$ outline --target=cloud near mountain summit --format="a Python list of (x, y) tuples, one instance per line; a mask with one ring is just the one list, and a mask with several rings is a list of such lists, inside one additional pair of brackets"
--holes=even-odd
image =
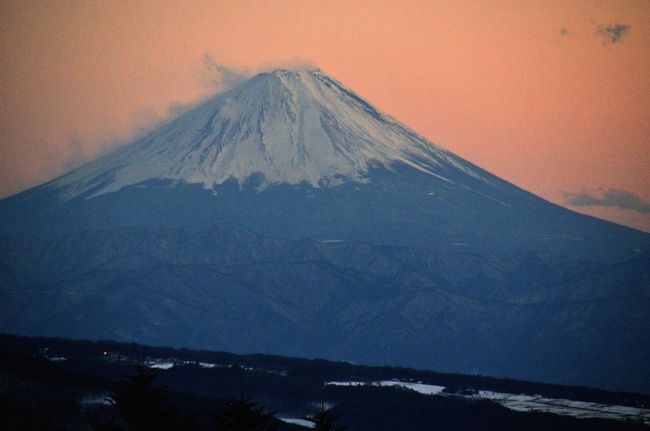
[(645, 214), (650, 213), (650, 204), (637, 195), (628, 191), (616, 189), (609, 189), (605, 190), (599, 189), (598, 193), (593, 193), (584, 189), (577, 193), (565, 193), (566, 200), (567, 204), (574, 206), (595, 206), (616, 208), (622, 210), (629, 210)]

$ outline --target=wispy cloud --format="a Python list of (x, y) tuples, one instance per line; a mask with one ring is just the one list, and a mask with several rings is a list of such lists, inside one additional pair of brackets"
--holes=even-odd
[(104, 137), (90, 140), (82, 137), (79, 133), (73, 133), (60, 149), (55, 161), (51, 162), (52, 170), (48, 176), (55, 176), (75, 168), (91, 160), (136, 140), (146, 135), (161, 125), (177, 118), (214, 95), (214, 89), (219, 94), (243, 82), (251, 76), (249, 72), (242, 70), (236, 70), (219, 64), (206, 52), (203, 59), (202, 84), (211, 87), (211, 92), (192, 102), (171, 101), (165, 110), (157, 110), (150, 106), (143, 106), (135, 110), (131, 115), (129, 127), (104, 133)]
[(241, 69), (234, 69), (218, 63), (215, 60), (207, 51), (204, 55), (203, 61), (205, 68), (208, 73), (208, 80), (221, 91), (226, 91), (242, 83), (252, 76), (249, 71)]
[(65, 172), (72, 169), (87, 161), (88, 157), (84, 144), (81, 138), (76, 135), (72, 135), (68, 140), (66, 144), (65, 152), (67, 153), (67, 157), (61, 162), (61, 166)]
[(616, 23), (618, 24), (610, 24), (606, 26), (602, 24), (598, 26), (597, 30), (597, 34), (604, 39), (604, 43), (617, 43), (621, 41), (623, 37), (627, 35), (630, 30), (630, 25), (625, 24)]
[(163, 110), (157, 110), (150, 106), (143, 106), (135, 110), (132, 114), (129, 129), (113, 130), (101, 139), (90, 140), (82, 137), (79, 133), (73, 133), (62, 148), (57, 158), (60, 161), (50, 163), (54, 170), (47, 176), (55, 176), (75, 168), (91, 160), (136, 140), (146, 135), (163, 124), (175, 119), (204, 102), (208, 98), (231, 89), (243, 83), (257, 73), (281, 68), (294, 70), (317, 69), (315, 64), (307, 60), (296, 58), (274, 63), (269, 63), (260, 65), (254, 69), (236, 68), (226, 66), (217, 62), (213, 56), (205, 51), (200, 68), (199, 83), (203, 88), (208, 87), (210, 91), (192, 102), (173, 101)]
[(584, 189), (577, 193), (564, 193), (567, 204), (574, 206), (593, 206), (610, 207), (625, 210), (629, 210), (645, 214), (650, 212), (650, 204), (637, 195), (628, 191), (616, 189), (598, 189), (594, 192), (590, 192)]
[(279, 61), (260, 64), (251, 69), (245, 68), (235, 68), (224, 65), (216, 61), (214, 57), (206, 51), (203, 56), (203, 64), (202, 83), (215, 88), (220, 92), (226, 91), (242, 83), (258, 73), (265, 72), (269, 72), (278, 69), (299, 70), (312, 70), (319, 69), (317, 65), (311, 61), (303, 58), (292, 58)]
[(298, 57), (293, 58), (285, 59), (281, 61), (266, 63), (260, 65), (259, 70), (262, 71), (272, 71), (278, 69), (285, 69), (297, 71), (315, 70), (319, 69), (317, 65), (312, 61), (304, 58)]
[(89, 161), (99, 157), (136, 140), (146, 135), (163, 123), (171, 120), (179, 116), (193, 105), (174, 102), (161, 115), (153, 108), (149, 106), (144, 106), (137, 109), (131, 114), (130, 126), (126, 128), (107, 127), (101, 132), (99, 137), (91, 139), (84, 137), (78, 132), (73, 132), (63, 145), (58, 146), (57, 153), (53, 154), (49, 165), (51, 169), (48, 176), (56, 176), (71, 170)]

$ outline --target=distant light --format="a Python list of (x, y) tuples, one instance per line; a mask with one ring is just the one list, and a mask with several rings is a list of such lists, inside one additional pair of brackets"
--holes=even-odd
[(105, 350), (103, 353), (103, 356), (107, 356), (108, 354), (107, 350), (106, 352)]

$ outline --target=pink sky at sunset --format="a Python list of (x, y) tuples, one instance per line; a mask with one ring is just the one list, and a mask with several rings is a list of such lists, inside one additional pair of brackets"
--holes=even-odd
[[(610, 204), (625, 207), (583, 206), (570, 208), (650, 232), (650, 1), (372, 1), (176, 1), (20, 1), (0, 2), (0, 197), (5, 197), (55, 177), (69, 169), (131, 139), (135, 135), (174, 114), (178, 106), (195, 103), (223, 88), (225, 78), (206, 66), (206, 55), (219, 65), (246, 75), (273, 68), (315, 65), (425, 137), (509, 181), (554, 202), (567, 206), (567, 193), (593, 195)], [(623, 24), (626, 30), (617, 35), (604, 29)], [(630, 194), (606, 193), (613, 188)]]

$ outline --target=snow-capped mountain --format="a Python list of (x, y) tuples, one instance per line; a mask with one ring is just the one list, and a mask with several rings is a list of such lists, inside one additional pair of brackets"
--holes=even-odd
[(173, 122), (164, 126), (133, 144), (58, 179), (52, 185), (63, 190), (67, 199), (92, 190), (91, 197), (111, 192), (152, 179), (178, 180), (189, 184), (198, 183), (209, 189), (232, 178), (243, 184), (252, 175), (263, 175), (258, 188), (262, 189), (271, 184), (307, 184), (313, 187), (332, 187), (346, 181), (367, 182), (371, 166), (391, 167), (396, 161), (452, 184), (454, 179), (445, 178), (446, 170), (453, 169), (474, 177), (489, 180), (485, 173), (442, 148), (430, 143), (375, 108), (338, 82), (318, 70), (306, 71), (278, 71), (261, 74), (231, 91), (217, 96)]
[(218, 223), (238, 223), (260, 234), (292, 239), (341, 240), (419, 247), (442, 252), (495, 252), (516, 250), (551, 251), (608, 261), (634, 257), (650, 248), (647, 235), (568, 211), (532, 195), (424, 139), (374, 107), (322, 71), (278, 71), (260, 74), (232, 90), (218, 95), (136, 141), (41, 186), (0, 201), (0, 233), (54, 236), (83, 230), (122, 227), (208, 227)]
[(45, 184), (0, 201), (0, 331), (20, 334), (128, 340), (191, 347), (323, 357), (376, 364), (389, 364), (646, 390), (639, 381), (648, 375), (648, 335), (650, 235), (569, 211), (520, 189), (417, 135), (321, 71), (279, 71), (262, 74), (208, 101), (136, 141)]

